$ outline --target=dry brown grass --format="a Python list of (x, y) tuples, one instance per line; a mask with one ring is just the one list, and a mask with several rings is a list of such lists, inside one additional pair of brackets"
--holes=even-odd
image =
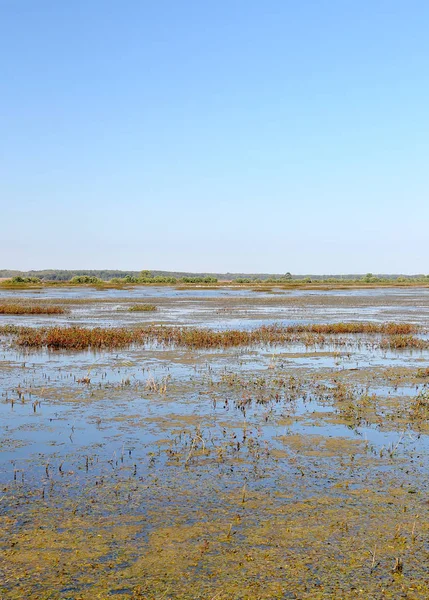
[(428, 342), (422, 339), (416, 337), (412, 335), (402, 334), (393, 334), (387, 338), (383, 339), (380, 344), (382, 348), (387, 349), (401, 349), (410, 348), (423, 349), (428, 347)]

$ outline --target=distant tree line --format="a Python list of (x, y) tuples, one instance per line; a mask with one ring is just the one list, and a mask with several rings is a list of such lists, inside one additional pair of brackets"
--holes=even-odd
[(25, 277), (35, 277), (43, 281), (69, 281), (75, 277), (83, 276), (94, 277), (104, 281), (108, 281), (114, 277), (121, 277), (138, 275), (138, 271), (105, 270), (58, 270), (53, 269), (49, 270), (34, 270), (25, 272), (8, 270), (0, 270), (0, 278)]
[(60, 282), (69, 282), (73, 284), (100, 284), (108, 282), (116, 285), (125, 284), (157, 284), (183, 284), (201, 283), (212, 284), (222, 281), (228, 281), (245, 284), (260, 283), (314, 283), (318, 282), (333, 283), (349, 283), (353, 282), (380, 283), (391, 281), (404, 282), (428, 282), (429, 275), (372, 274), (322, 275), (293, 275), (289, 272), (280, 274), (204, 273), (153, 271), (146, 270), (138, 271), (103, 270), (53, 270), (28, 271), (0, 270), (0, 278), (7, 278), (12, 284), (27, 283)]

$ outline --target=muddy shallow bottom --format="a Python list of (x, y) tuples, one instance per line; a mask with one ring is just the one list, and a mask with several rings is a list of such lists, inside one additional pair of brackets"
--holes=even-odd
[[(112, 352), (19, 352), (9, 339), (3, 339), (0, 356), (0, 597), (6, 599), (181, 598), (216, 599), (321, 598), (429, 598), (429, 520), (429, 379), (422, 376), (429, 361), (428, 351), (380, 351), (356, 335), (345, 348), (310, 348), (300, 345), (206, 351), (150, 346)], [(75, 294), (64, 297), (53, 291), (51, 300), (72, 301), (70, 319), (88, 325), (106, 323), (116, 326), (143, 320), (212, 326), (248, 326), (278, 318), (310, 322), (377, 319), (415, 322), (427, 327), (429, 300), (426, 290), (381, 290), (296, 294), (289, 298), (249, 293), (238, 298), (166, 296), (165, 288), (159, 296), (153, 293), (150, 301), (158, 305), (157, 317), (127, 313), (128, 298), (113, 302)], [(36, 325), (64, 322), (58, 317), (38, 317), (24, 321)], [(24, 319), (7, 317), (11, 323), (22, 324)]]

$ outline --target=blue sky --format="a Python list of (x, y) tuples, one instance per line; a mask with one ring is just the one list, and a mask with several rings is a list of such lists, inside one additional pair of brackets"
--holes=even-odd
[(429, 3), (425, 1), (355, 1), (219, 0), (215, 1), (49, 0), (0, 0), (0, 268), (104, 268), (303, 273), (380, 272), (429, 273)]

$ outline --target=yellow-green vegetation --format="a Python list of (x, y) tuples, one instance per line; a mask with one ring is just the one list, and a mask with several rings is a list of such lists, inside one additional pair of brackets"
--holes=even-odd
[(131, 312), (153, 312), (157, 311), (157, 306), (153, 304), (152, 304), (138, 303), (140, 304), (135, 304), (131, 306), (128, 310)]
[[(161, 513), (153, 510), (146, 517), (114, 515), (104, 517), (94, 510), (82, 516), (80, 508), (70, 504), (57, 509), (57, 523), (52, 521), (50, 504), (31, 500), (25, 514), (30, 523), (22, 533), (15, 533), (9, 519), (2, 519), (2, 533), (10, 536), (10, 546), (3, 555), (7, 563), (2, 585), (5, 591), (13, 578), (13, 584), (7, 597), (58, 597), (58, 592), (87, 600), (119, 593), (126, 598), (172, 598), (176, 599), (201, 598), (280, 599), (285, 597), (314, 599), (335, 598), (427, 598), (429, 587), (426, 581), (424, 541), (429, 532), (427, 521), (421, 517), (421, 505), (416, 497), (399, 487), (386, 488), (383, 494), (366, 487), (350, 488), (350, 482), (344, 480), (343, 484), (330, 494), (297, 501), (290, 490), (265, 495), (247, 488), (244, 498), (242, 488), (234, 488), (222, 497), (215, 497), (222, 505), (212, 508), (209, 516), (196, 507), (193, 524), (181, 521), (178, 501)], [(94, 501), (112, 501), (119, 507), (125, 506), (125, 497), (131, 493), (132, 501), (138, 502), (132, 486), (121, 484), (117, 486), (117, 497), (101, 492)], [(168, 501), (167, 489), (157, 496), (160, 501)], [(180, 500), (188, 505), (187, 492), (179, 494)]]
[(425, 367), (427, 368), (419, 368), (417, 371), (416, 376), (419, 378), (429, 378), (429, 367)]

